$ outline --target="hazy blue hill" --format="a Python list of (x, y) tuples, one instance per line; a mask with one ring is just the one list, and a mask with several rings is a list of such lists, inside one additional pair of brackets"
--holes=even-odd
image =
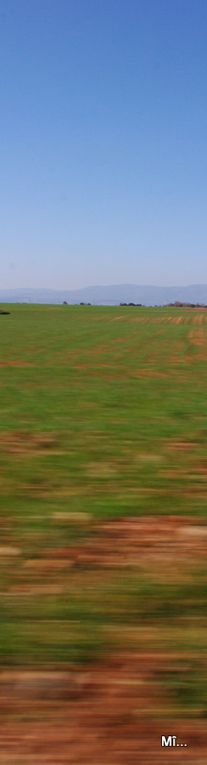
[(65, 300), (71, 304), (83, 302), (90, 302), (97, 305), (116, 305), (122, 302), (127, 302), (141, 303), (146, 306), (155, 305), (162, 305), (170, 302), (179, 301), (195, 303), (207, 303), (207, 285), (198, 285), (163, 287), (148, 285), (138, 285), (125, 284), (121, 285), (99, 286), (91, 286), (76, 290), (66, 290), (33, 289), (29, 288), (12, 290), (0, 290), (0, 302), (10, 302), (47, 303), (57, 304), (61, 303)]

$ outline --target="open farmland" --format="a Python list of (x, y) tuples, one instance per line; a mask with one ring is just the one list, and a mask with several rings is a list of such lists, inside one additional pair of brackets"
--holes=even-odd
[[(0, 698), (2, 743), (0, 763), (78, 763), (85, 765), (122, 765), (140, 763), (160, 762), (160, 735), (175, 733), (189, 748), (174, 751), (175, 762), (205, 763), (207, 754), (206, 727), (207, 705), (207, 516), (207, 311), (169, 308), (112, 308), (11, 305), (11, 315), (0, 317), (0, 544), (1, 603), (0, 648)], [(170, 752), (165, 750), (165, 763), (171, 762)]]

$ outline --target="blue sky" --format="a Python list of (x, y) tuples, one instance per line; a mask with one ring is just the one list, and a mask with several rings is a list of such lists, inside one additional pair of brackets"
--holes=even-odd
[(74, 288), (91, 284), (131, 283), (168, 285), (207, 282), (207, 75), (207, 2), (203, 0), (63, 0), (1, 0), (0, 13), (0, 166), (1, 170), (0, 199), (1, 214), (0, 241), (1, 261), (0, 288), (21, 287)]

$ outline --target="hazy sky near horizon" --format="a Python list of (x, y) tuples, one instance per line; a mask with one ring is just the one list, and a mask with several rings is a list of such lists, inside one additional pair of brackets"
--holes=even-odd
[(0, 288), (26, 287), (74, 288), (91, 284), (130, 283), (170, 285), (207, 282), (207, 78), (207, 2), (203, 0), (82, 0), (1, 0), (0, 9), (0, 135), (0, 154), (1, 168), (0, 199), (1, 211), (0, 244), (1, 255)]

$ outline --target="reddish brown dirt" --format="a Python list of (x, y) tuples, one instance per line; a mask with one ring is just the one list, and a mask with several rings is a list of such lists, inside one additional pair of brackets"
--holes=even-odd
[[(4, 675), (4, 683), (0, 685), (1, 724), (0, 729), (1, 741), (0, 762), (21, 765), (29, 763), (55, 765), (59, 763), (67, 763), (83, 765), (139, 765), (151, 765), (152, 760), (158, 765), (162, 758), (167, 765), (173, 760), (180, 765), (184, 762), (200, 765), (207, 761), (207, 741), (205, 720), (176, 719), (172, 716), (165, 718), (165, 709), (159, 710), (159, 694), (151, 685), (150, 679), (155, 662), (152, 655), (130, 657), (126, 655), (82, 673), (77, 671), (72, 678), (70, 674), (64, 679), (60, 674), (47, 680), (45, 674), (39, 674), (35, 682), (31, 675), (19, 673), (17, 689), (17, 677)], [(171, 750), (166, 748), (162, 750), (160, 740), (161, 735), (176, 735), (179, 743), (187, 743), (187, 748)], [(11, 702), (12, 683), (13, 693)]]
[(191, 569), (206, 560), (207, 550), (207, 526), (203, 525), (193, 518), (191, 522), (188, 517), (176, 516), (161, 517), (157, 516), (145, 517), (141, 518), (125, 518), (117, 520), (110, 520), (98, 525), (94, 539), (82, 542), (81, 546), (75, 546), (56, 549), (49, 548), (48, 552), (44, 554), (44, 558), (33, 562), (41, 568), (41, 563), (53, 567), (54, 562), (64, 561), (73, 567), (77, 572), (88, 568), (96, 570), (136, 569), (149, 573), (156, 572), (157, 575), (166, 579), (176, 579), (177, 574), (183, 569), (183, 573), (187, 574)]
[[(115, 626), (116, 636), (128, 631), (124, 639), (128, 646), (127, 652), (120, 643), (115, 657), (112, 648), (111, 655), (87, 668), (63, 667), (62, 671), (5, 671), (0, 673), (0, 763), (12, 765), (54, 765), (70, 763), (76, 765), (148, 765), (153, 762), (157, 765), (163, 760), (168, 765), (173, 761), (178, 765), (184, 762), (194, 765), (204, 765), (207, 761), (207, 743), (205, 710), (198, 710), (198, 719), (175, 716), (175, 707), (168, 689), (162, 684), (162, 677), (183, 660), (183, 653), (174, 648), (170, 629), (164, 646), (157, 642), (151, 624), (144, 626), (140, 643), (134, 631), (132, 651), (130, 648), (130, 627)], [(113, 582), (113, 572), (139, 568), (148, 574), (154, 571), (166, 580), (180, 578), (179, 567), (190, 576), (194, 567), (206, 560), (207, 546), (207, 527), (195, 518), (179, 517), (146, 516), (139, 518), (126, 518), (102, 522), (94, 530), (93, 539), (87, 538), (80, 546), (44, 551), (44, 557), (34, 561), (26, 561), (26, 565), (34, 563), (41, 576), (41, 564), (46, 565), (50, 574), (50, 564), (55, 567), (55, 583), (58, 584), (58, 565), (70, 565), (73, 585), (97, 585), (102, 581)], [(161, 748), (160, 735), (176, 735), (179, 743), (187, 743), (188, 747)], [(186, 648), (184, 655), (186, 666), (194, 661), (195, 653)], [(46, 578), (40, 585), (44, 587), (48, 583)], [(158, 625), (157, 640), (162, 633)]]
[[(108, 576), (111, 582), (120, 574), (123, 576), (139, 572), (151, 576), (156, 576), (156, 581), (178, 581), (180, 576), (190, 580), (194, 573), (205, 566), (207, 551), (207, 526), (198, 519), (178, 516), (157, 516), (134, 518), (126, 518), (94, 524), (90, 516), (86, 516), (87, 520), (82, 520), (79, 514), (73, 514), (72, 523), (80, 524), (85, 535), (80, 544), (43, 548), (38, 557), (28, 557), (21, 561), (21, 549), (9, 546), (9, 533), (0, 549), (0, 561), (7, 556), (8, 560), (18, 554), (20, 561), (19, 580), (10, 584), (9, 589), (11, 593), (31, 592), (37, 588), (50, 591), (51, 586), (61, 592), (68, 589), (68, 574), (70, 579), (70, 585), (87, 588), (87, 582), (96, 588), (96, 583), (106, 582)], [(56, 514), (52, 516), (53, 524), (70, 523), (69, 513), (67, 519)], [(65, 584), (62, 578), (62, 571), (66, 577)], [(50, 579), (55, 576), (55, 581)]]

